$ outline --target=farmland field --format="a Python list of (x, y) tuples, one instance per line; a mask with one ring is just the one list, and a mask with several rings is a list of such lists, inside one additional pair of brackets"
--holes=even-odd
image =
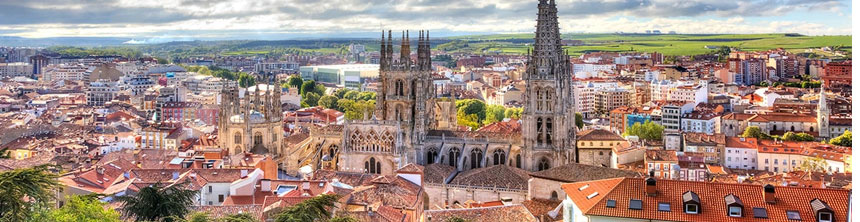
[[(625, 52), (629, 51), (646, 52), (660, 52), (666, 55), (694, 55), (708, 53), (714, 51), (705, 47), (708, 46), (715, 47), (722, 46), (735, 47), (745, 51), (764, 50), (782, 48), (796, 52), (811, 48), (818, 48), (826, 46), (841, 46), (842, 50), (850, 52), (851, 48), (851, 36), (807, 36), (788, 34), (725, 34), (703, 35), (681, 35), (677, 34), (667, 35), (623, 34), (565, 34), (561, 37), (566, 40), (580, 40), (583, 44), (574, 46), (565, 46), (571, 55), (577, 56), (587, 52), (603, 51), (614, 52)], [(458, 51), (478, 53), (496, 53), (509, 54), (526, 53), (528, 45), (532, 42), (533, 34), (499, 34), (495, 35), (482, 35), (449, 37), (448, 40), (468, 42), (468, 46), (459, 48), (452, 51)]]

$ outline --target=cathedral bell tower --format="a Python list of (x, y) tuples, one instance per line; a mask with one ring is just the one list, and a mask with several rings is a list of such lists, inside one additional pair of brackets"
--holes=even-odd
[(526, 88), (524, 96), (525, 105), (523, 115), (523, 147), (526, 155), (525, 168), (534, 171), (542, 170), (568, 163), (576, 162), (575, 138), (576, 134), (575, 121), (574, 93), (571, 86), (572, 82), (570, 58), (562, 48), (555, 0), (540, 0), (538, 6), (538, 15), (533, 49), (529, 51), (529, 57), (526, 72), (523, 78), (526, 82)]
[(432, 72), (430, 46), (429, 31), (420, 31), (417, 43), (416, 58), (413, 62), (409, 32), (404, 30), (401, 39), (399, 58), (395, 59), (392, 33), (389, 29), (387, 41), (383, 30), (381, 43), (379, 85), (377, 93), (376, 107), (374, 115), (377, 120), (393, 121), (399, 124), (403, 133), (404, 145), (406, 156), (407, 162), (413, 162), (416, 157), (413, 149), (413, 144), (419, 144), (424, 141), (432, 116), (432, 104), (435, 97), (431, 77)]

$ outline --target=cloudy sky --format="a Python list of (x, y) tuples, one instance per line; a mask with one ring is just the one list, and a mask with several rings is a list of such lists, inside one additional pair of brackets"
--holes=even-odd
[[(430, 29), (433, 36), (488, 33), (510, 33), (531, 32), (534, 28), (537, 1), (517, 0), (0, 0), (0, 35), (27, 37), (126, 37), (147, 41), (205, 39), (276, 39), (314, 37), (370, 37), (382, 29)], [(851, 0), (557, 0), (562, 31), (568, 33), (643, 32), (647, 30), (675, 31), (679, 33), (798, 33), (810, 35), (843, 35), (851, 33)]]

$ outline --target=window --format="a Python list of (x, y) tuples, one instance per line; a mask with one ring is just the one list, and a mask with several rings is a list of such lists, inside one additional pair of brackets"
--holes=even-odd
[(481, 161), (483, 157), (483, 154), (481, 150), (477, 149), (473, 149), (471, 153), (471, 169), (481, 168), (480, 167)]
[(801, 220), (801, 218), (798, 211), (786, 211), (787, 218), (790, 220)]
[(692, 214), (697, 214), (698, 212), (698, 205), (694, 204), (686, 204), (685, 207), (685, 213)]
[(658, 211), (670, 212), (671, 211), (670, 204), (668, 203), (658, 203)]
[(538, 167), (538, 171), (540, 171), (545, 170), (550, 168), (550, 164), (548, 159), (546, 158), (542, 158), (539, 163)]
[(767, 164), (769, 163), (768, 159), (765, 159), (764, 163)]
[(558, 193), (555, 191), (554, 190), (551, 194), (551, 195), (550, 199), (553, 200), (557, 200), (558, 198)]
[(729, 206), (729, 216), (734, 217), (742, 217), (742, 208), (740, 207), (735, 206), (731, 206), (730, 208)]
[(435, 163), (435, 159), (438, 157), (438, 153), (435, 148), (431, 148), (427, 153), (427, 158), (426, 163), (429, 164)]
[(224, 195), (222, 194), (220, 195), (218, 195), (218, 199), (219, 203), (223, 202), (224, 200)]
[(213, 190), (212, 186), (208, 186), (208, 192), (211, 193), (212, 193), (212, 188)]
[(494, 152), (493, 156), (494, 160), (494, 165), (505, 164), (506, 160), (506, 156), (503, 150), (499, 149), (495, 151)]
[(637, 199), (631, 199), (629, 205), (629, 209), (640, 210), (642, 209), (642, 201)]
[(606, 207), (609, 208), (615, 208), (616, 206), (616, 201), (611, 199), (609, 200), (607, 200)]
[(767, 212), (765, 208), (753, 208), (754, 217), (757, 218), (768, 218)]
[(829, 212), (819, 212), (818, 215), (818, 221), (821, 222), (832, 222), (832, 214)]
[(449, 165), (453, 167), (457, 167), (457, 161), (459, 160), (460, 156), (460, 152), (458, 148), (451, 148), (449, 151), (448, 160), (449, 158)]

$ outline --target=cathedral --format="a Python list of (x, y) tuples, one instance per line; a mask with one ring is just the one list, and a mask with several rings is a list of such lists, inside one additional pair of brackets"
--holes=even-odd
[[(245, 88), (238, 88), (234, 86), (228, 86), (223, 89), (219, 97), (220, 101), (218, 132), (219, 137), (218, 141), (220, 148), (228, 150), (230, 155), (241, 153), (270, 154), (277, 157), (282, 153), (284, 132), (282, 120), (280, 101), (280, 87), (274, 82), (274, 78), (270, 76), (257, 79), (258, 84)], [(260, 84), (267, 80), (266, 84)]]
[(460, 171), (497, 165), (507, 165), (531, 171), (538, 171), (577, 161), (575, 142), (576, 131), (570, 58), (562, 48), (555, 1), (541, 0), (538, 5), (539, 10), (533, 48), (529, 52), (529, 60), (523, 78), (526, 82), (524, 111), (521, 120), (521, 127), (516, 132), (462, 131), (453, 126), (457, 121), (451, 117), (457, 113), (452, 99), (436, 97), (432, 77), (430, 36), (428, 31), (419, 31), (415, 56), (413, 61), (409, 32), (401, 32), (399, 53), (395, 54), (394, 39), (390, 30), (382, 33), (379, 83), (375, 112), (365, 114), (364, 120), (347, 121), (342, 125), (313, 126), (310, 130), (309, 142), (301, 144), (298, 148), (308, 155), (288, 155), (285, 165), (287, 172), (295, 172), (298, 167), (311, 166), (316, 169), (325, 169), (382, 174), (391, 174), (398, 168), (409, 163), (450, 165)]

